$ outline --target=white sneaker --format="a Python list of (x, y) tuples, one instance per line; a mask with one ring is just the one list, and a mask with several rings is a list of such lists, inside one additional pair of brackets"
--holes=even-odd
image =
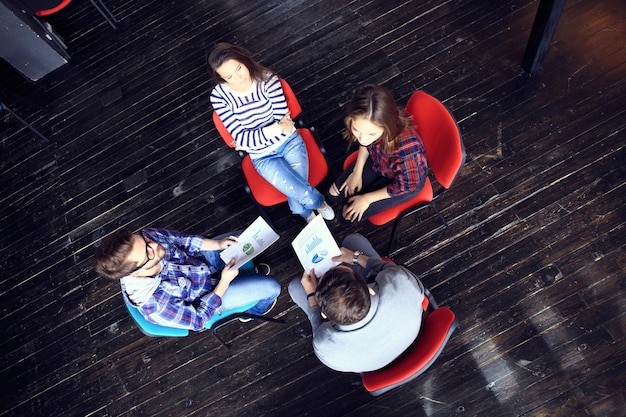
[(305, 220), (307, 223), (307, 224), (312, 222), (313, 220), (316, 216), (316, 214), (312, 212), (309, 216), (305, 218)]
[(317, 209), (318, 213), (326, 220), (332, 220), (335, 218), (335, 214), (333, 209), (330, 205), (325, 202), (324, 203), (321, 207)]

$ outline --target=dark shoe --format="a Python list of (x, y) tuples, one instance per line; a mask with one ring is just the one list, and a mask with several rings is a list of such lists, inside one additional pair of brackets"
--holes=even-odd
[(262, 275), (269, 276), (271, 269), (269, 265), (265, 263), (259, 263), (259, 264), (255, 266), (255, 272), (258, 274)]
[[(266, 315), (267, 314), (274, 308), (277, 303), (277, 297), (273, 302), (268, 308), (262, 315)], [(254, 319), (247, 317), (243, 317), (238, 319), (240, 322), (245, 323), (250, 321)]]

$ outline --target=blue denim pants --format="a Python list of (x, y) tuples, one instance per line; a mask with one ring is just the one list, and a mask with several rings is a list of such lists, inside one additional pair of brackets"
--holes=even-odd
[[(224, 311), (230, 310), (258, 301), (256, 305), (246, 312), (253, 314), (260, 315), (266, 312), (269, 307), (278, 296), (281, 290), (280, 284), (273, 278), (268, 276), (256, 274), (238, 275), (229, 285), (222, 298), (222, 303), (221, 310)], [(220, 257), (218, 249), (213, 251), (202, 251), (201, 254), (206, 259), (209, 264), (214, 266), (220, 271), (226, 266)]]
[(308, 157), (306, 147), (302, 138), (296, 130), (279, 148), (271, 153), (251, 160), (257, 172), (277, 189), (288, 197), (288, 203), (292, 212), (305, 218), (309, 216), (313, 210), (322, 206), (324, 202), (324, 196), (308, 183)]

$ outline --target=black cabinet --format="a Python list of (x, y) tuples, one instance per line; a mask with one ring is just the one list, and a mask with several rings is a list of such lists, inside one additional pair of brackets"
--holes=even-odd
[(19, 5), (8, 0), (1, 0), (0, 5), (0, 56), (23, 75), (32, 81), (36, 81), (68, 62), (68, 54), (54, 39), (55, 35), (51, 32), (34, 16), (24, 11)]

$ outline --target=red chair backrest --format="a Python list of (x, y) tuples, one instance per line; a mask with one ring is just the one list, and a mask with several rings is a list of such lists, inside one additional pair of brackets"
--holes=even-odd
[(293, 120), (300, 115), (301, 111), (301, 107), (298, 100), (289, 84), (285, 80), (281, 78), (280, 80), (281, 84), (286, 100), (288, 108), (290, 112), (290, 116)]
[(454, 118), (443, 104), (433, 97), (422, 91), (416, 91), (410, 98), (406, 107), (406, 112), (412, 119), (424, 144), (429, 165), (439, 184), (447, 189), (451, 185), (465, 161), (465, 151), (458, 126)]
[[(45, 16), (53, 14), (61, 10), (67, 6), (73, 0), (63, 0), (55, 3), (59, 3), (55, 5), (52, 4), (56, 2), (48, 2), (45, 7), (50, 7), (50, 8), (43, 10), (39, 10), (34, 13), (38, 16)], [(41, 2), (41, 6), (42, 5), (46, 4), (45, 2)]]
[[(290, 114), (292, 119), (296, 118), (301, 112), (301, 107), (293, 91), (290, 86), (282, 77), (280, 80)], [(234, 139), (221, 120), (215, 111), (213, 111), (212, 117), (217, 130), (222, 138), (229, 147), (234, 147)]]
[(215, 111), (213, 111), (212, 118), (218, 132), (222, 138), (229, 147), (233, 148), (235, 144), (234, 139), (230, 133), (226, 128), (222, 121), (218, 115)]
[(400, 357), (386, 367), (376, 371), (362, 373), (362, 382), (365, 388), (374, 395), (378, 395), (409, 381), (420, 375), (430, 367), (439, 356), (457, 325), (455, 314), (446, 307), (441, 307), (427, 316), (424, 322), (419, 336), (412, 346)]

